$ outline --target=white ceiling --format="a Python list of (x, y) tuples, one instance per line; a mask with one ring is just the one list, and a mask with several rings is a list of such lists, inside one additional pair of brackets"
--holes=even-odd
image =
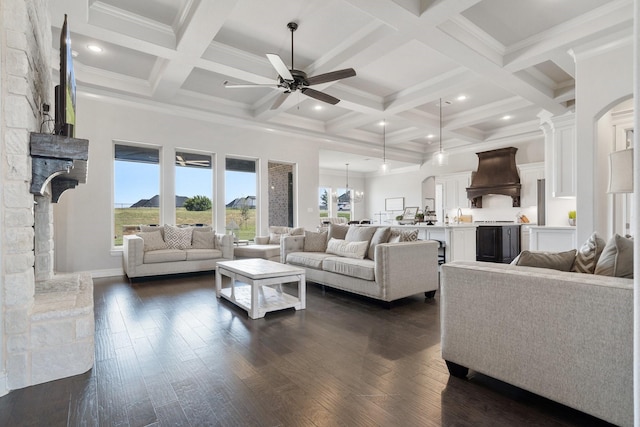
[[(203, 110), (222, 122), (226, 120), (322, 140), (327, 146), (320, 154), (321, 169), (343, 169), (347, 160), (353, 172), (375, 171), (381, 163), (383, 139), (380, 121), (386, 120), (386, 156), (394, 167), (424, 163), (438, 147), (439, 99), (443, 98), (443, 149), (455, 150), (512, 137), (540, 135), (537, 114), (544, 110), (560, 115), (573, 105), (575, 66), (569, 50), (610, 38), (628, 36), (632, 31), (632, 0), (302, 0), (143, 0), (50, 0), (55, 57), (64, 13), (69, 14), (78, 90), (143, 101)], [(223, 83), (275, 84), (277, 74), (264, 54), (276, 52), (291, 69), (291, 43), (288, 21), (300, 24), (294, 35), (295, 67), (311, 76), (344, 68), (354, 68), (357, 76), (312, 87), (342, 100), (336, 106), (321, 103), (296, 91), (278, 110), (269, 109), (282, 89), (259, 88), (225, 89)], [(92, 43), (102, 46), (103, 53), (91, 53), (86, 46)]]

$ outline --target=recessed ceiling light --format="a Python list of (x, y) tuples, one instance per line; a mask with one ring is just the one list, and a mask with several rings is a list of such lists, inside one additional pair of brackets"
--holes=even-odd
[(510, 115), (505, 115), (500, 119), (507, 121), (505, 120), (509, 120), (513, 117)]
[(378, 123), (380, 127), (381, 126), (386, 126), (386, 124), (385, 120), (383, 120)]
[(74, 58), (78, 56), (78, 52), (74, 50), (72, 50), (72, 57), (74, 57)]
[(103, 49), (99, 46), (94, 44), (90, 44), (86, 47), (91, 51), (95, 53), (99, 53), (103, 52)]
[(458, 102), (459, 101), (463, 101), (467, 99), (467, 96), (465, 95), (461, 95), (457, 97)]
[(426, 137), (426, 138), (431, 139), (435, 137), (435, 135), (433, 134), (428, 134)]
[(318, 104), (319, 105), (315, 105), (314, 108), (314, 110), (318, 111), (323, 109), (323, 106)]
[(270, 128), (266, 128), (264, 129), (270, 132), (274, 132), (274, 129)]

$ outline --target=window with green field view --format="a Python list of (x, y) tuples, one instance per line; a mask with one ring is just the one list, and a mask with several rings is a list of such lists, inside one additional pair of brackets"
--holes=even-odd
[(176, 212), (175, 224), (179, 225), (190, 224), (213, 224), (213, 211), (212, 207), (213, 193), (213, 179), (212, 156), (208, 155), (177, 151), (175, 163), (175, 178)]
[(331, 188), (325, 187), (319, 187), (319, 209), (320, 217), (330, 217), (331, 197)]
[(257, 185), (256, 160), (232, 158), (226, 158), (225, 165), (225, 204), (226, 208), (225, 227), (227, 233), (233, 233), (238, 240), (251, 240), (256, 236), (257, 216)]
[(122, 235), (135, 233), (135, 227), (141, 224), (160, 224), (160, 178), (159, 149), (151, 147), (115, 144), (114, 165), (114, 246), (122, 246)]

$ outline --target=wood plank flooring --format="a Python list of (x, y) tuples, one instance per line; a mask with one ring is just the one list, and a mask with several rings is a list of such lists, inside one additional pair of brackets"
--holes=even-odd
[(86, 374), (14, 391), (0, 399), (0, 426), (396, 426), (607, 426), (603, 421), (476, 373), (468, 381), (450, 377), (440, 353), (439, 299), (426, 300), (419, 295), (395, 302), (390, 309), (377, 302), (309, 283), (307, 287), (307, 310), (268, 313), (264, 319), (250, 320), (245, 312), (226, 301), (216, 300), (212, 273), (150, 280), (130, 285), (125, 278), (95, 279), (96, 357), (95, 367)]

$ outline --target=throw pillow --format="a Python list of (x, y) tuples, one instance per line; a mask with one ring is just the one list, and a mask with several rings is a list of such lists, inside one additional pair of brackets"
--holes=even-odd
[(561, 271), (571, 271), (576, 255), (576, 249), (563, 252), (554, 252), (530, 251), (526, 250), (521, 252), (518, 257), (517, 266), (525, 266), (543, 268), (553, 269)]
[(191, 246), (193, 227), (185, 227), (183, 228), (165, 224), (165, 242), (167, 243), (167, 247), (173, 249), (185, 249)]
[[(368, 245), (369, 245), (374, 234), (376, 230), (376, 227), (360, 226), (352, 226), (354, 227), (349, 227), (344, 240), (348, 242), (355, 241), (367, 241)], [(368, 255), (365, 251), (365, 257)]]
[(375, 255), (375, 247), (379, 244), (388, 242), (389, 237), (391, 229), (388, 227), (378, 227), (375, 232), (371, 239), (371, 241), (367, 253), (367, 258), (373, 260)]
[(269, 244), (275, 244), (279, 245), (282, 237), (284, 236), (288, 236), (290, 234), (286, 233), (275, 233), (271, 232), (270, 234), (269, 232)]
[(155, 250), (166, 249), (167, 247), (166, 243), (162, 238), (162, 236), (159, 230), (154, 231), (137, 233), (137, 235), (143, 239), (144, 245), (143, 251), (150, 251)]
[(211, 231), (197, 231), (194, 229), (192, 236), (192, 242), (191, 247), (195, 249), (215, 249), (215, 232)]
[(349, 225), (331, 224), (329, 225), (328, 234), (328, 239), (334, 238), (344, 240), (348, 231), (350, 226)]
[(572, 271), (583, 273), (593, 274), (595, 270), (597, 263), (606, 244), (605, 240), (600, 237), (595, 231), (582, 246), (578, 249), (575, 262)]
[(288, 234), (293, 236), (298, 235), (305, 235), (305, 231), (303, 227), (299, 227), (295, 228), (292, 228)]
[(158, 231), (160, 232), (163, 239), (164, 239), (164, 228), (163, 226), (155, 225), (139, 225), (139, 228), (141, 232), (149, 232)]
[(596, 265), (594, 273), (597, 275), (601, 275), (628, 278), (633, 278), (633, 240), (619, 235), (615, 234), (607, 243), (603, 250), (601, 255)]
[(303, 252), (325, 252), (327, 248), (327, 238), (328, 232), (319, 232), (305, 231), (304, 245)]
[(326, 253), (333, 254), (349, 258), (359, 259), (363, 259), (369, 244), (370, 243), (366, 241), (358, 242), (347, 242), (344, 240), (332, 238), (328, 241)]
[(418, 229), (412, 230), (405, 230), (391, 229), (390, 234), (388, 241), (389, 243), (393, 243), (411, 241), (418, 241)]

